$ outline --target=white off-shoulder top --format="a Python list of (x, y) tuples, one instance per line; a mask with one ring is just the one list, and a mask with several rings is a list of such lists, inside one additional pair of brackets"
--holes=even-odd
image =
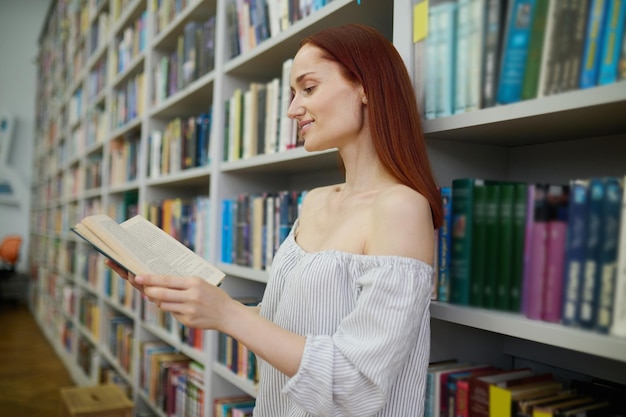
[(294, 234), (298, 221), (275, 255), (260, 310), (262, 316), (292, 332), (306, 336), (306, 343), (299, 370), (291, 379), (259, 359), (260, 380), (254, 417), (315, 416), (338, 416), (423, 417), (424, 393), (430, 346), (429, 308), (433, 268), (425, 263), (408, 257), (359, 255), (337, 251), (305, 252), (297, 243)]

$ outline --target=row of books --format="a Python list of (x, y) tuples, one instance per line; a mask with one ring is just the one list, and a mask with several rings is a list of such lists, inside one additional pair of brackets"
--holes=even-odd
[[(428, 119), (443, 117), (474, 110), (585, 88), (612, 83), (626, 78), (626, 45), (624, 28), (626, 5), (623, 0), (444, 0), (433, 3), (428, 10), (428, 32), (426, 38), (416, 42), (414, 47), (417, 65), (415, 79), (424, 84), (416, 87), (419, 97), (423, 97), (424, 116)], [(416, 25), (425, 23), (419, 20)]]
[(297, 146), (296, 123), (291, 119), (287, 117), (287, 111), (291, 98), (291, 92), (289, 84), (289, 73), (293, 60), (289, 59), (283, 62), (281, 79), (277, 77), (266, 83), (252, 82), (247, 90), (236, 88), (231, 96), (225, 103), (224, 153), (223, 157), (224, 161), (232, 161), (249, 158), (261, 154), (268, 154), (285, 151)]
[(227, 13), (229, 43), (231, 47), (230, 58), (249, 51), (265, 40), (288, 29), (291, 25), (323, 7), (332, 0), (229, 0), (226, 7)]
[(222, 235), (221, 262), (250, 267), (257, 269), (266, 269), (270, 267), (274, 255), (280, 245), (288, 235), (299, 213), (301, 203), (307, 191), (279, 191), (275, 193), (241, 194), (236, 198), (222, 200)]
[(107, 347), (111, 356), (117, 360), (119, 366), (130, 375), (132, 374), (132, 366), (134, 335), (134, 323), (132, 319), (124, 315), (120, 315), (116, 313), (111, 313), (107, 318), (107, 324), (103, 332), (102, 345)]
[(115, 70), (115, 74), (121, 74), (129, 67), (132, 62), (141, 52), (145, 50), (147, 35), (147, 11), (143, 11), (140, 17), (130, 26), (124, 29), (121, 36), (116, 39), (116, 53), (112, 55), (113, 62), (112, 66)]
[(111, 101), (110, 115), (111, 127), (113, 129), (119, 128), (143, 115), (144, 109), (144, 96), (145, 74), (142, 72), (131, 78), (114, 91), (114, 96)]
[(153, 201), (148, 204), (146, 218), (182, 243), (190, 249), (206, 259), (209, 259), (209, 238), (211, 231), (209, 226), (210, 206), (210, 198), (205, 196), (199, 196), (187, 199), (179, 198), (165, 199), (157, 201)]
[(626, 409), (623, 399), (626, 392), (626, 386), (598, 379), (578, 379), (566, 381), (557, 380), (551, 372), (536, 372), (529, 368), (502, 369), (486, 364), (475, 364), (452, 360), (445, 360), (428, 364), (424, 417), (456, 416), (461, 417), (569, 417), (577, 416), (594, 417), (614, 417), (623, 416)]
[(211, 16), (205, 21), (201, 22), (191, 21), (186, 24), (182, 34), (178, 36), (174, 50), (164, 51), (162, 56), (156, 60), (153, 69), (153, 95), (151, 99), (153, 105), (159, 105), (167, 98), (180, 91), (199, 78), (213, 70), (215, 58), (215, 28), (216, 20), (215, 16)]
[(204, 408), (204, 370), (201, 364), (176, 351), (173, 347), (161, 341), (148, 341), (142, 343), (140, 349), (141, 358), (140, 375), (140, 382), (139, 386), (153, 404), (167, 416), (201, 416)]
[(624, 177), (595, 177), (572, 180), (567, 185), (496, 181), (473, 178), (453, 179), (452, 186), (441, 189), (445, 215), (443, 225), (437, 232), (436, 282), (433, 297), (441, 301), (492, 309), (520, 312), (530, 319), (549, 321), (626, 337), (626, 315), (624, 311), (626, 283), (626, 237)]
[(137, 179), (140, 137), (137, 131), (132, 131), (110, 142), (109, 159), (110, 159), (109, 170), (109, 184), (113, 186), (131, 182)]
[(149, 137), (149, 152), (147, 172), (149, 178), (157, 178), (161, 176), (176, 173), (189, 168), (208, 166), (210, 161), (209, 153), (211, 138), (212, 110), (207, 112), (186, 117), (178, 117), (169, 121), (163, 130), (154, 130)]
[(214, 400), (213, 413), (213, 417), (249, 417), (253, 415), (253, 411), (255, 404), (255, 400), (253, 397), (246, 395), (241, 396), (219, 397)]

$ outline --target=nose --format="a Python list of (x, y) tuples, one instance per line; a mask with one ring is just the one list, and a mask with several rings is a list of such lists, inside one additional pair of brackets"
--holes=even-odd
[(292, 119), (295, 119), (301, 116), (305, 113), (304, 107), (300, 104), (298, 98), (294, 96), (291, 101), (287, 110), (287, 116)]

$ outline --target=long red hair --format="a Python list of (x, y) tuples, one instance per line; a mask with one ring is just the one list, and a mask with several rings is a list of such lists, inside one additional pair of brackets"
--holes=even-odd
[(440, 227), (443, 217), (443, 211), (440, 193), (437, 187), (431, 167), (421, 126), (421, 121), (410, 77), (402, 59), (392, 43), (376, 30), (364, 25), (350, 24), (325, 29), (303, 39), (300, 45), (313, 44), (326, 52), (326, 58), (338, 63), (344, 70), (344, 75), (347, 79), (361, 84), (368, 99), (368, 119), (375, 148), (384, 167), (402, 183), (421, 193), (429, 201), (434, 227)]

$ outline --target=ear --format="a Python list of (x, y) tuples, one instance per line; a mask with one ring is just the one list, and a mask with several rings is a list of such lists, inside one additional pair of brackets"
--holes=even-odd
[(366, 105), (368, 103), (368, 99), (366, 95), (362, 86), (360, 86), (359, 91), (360, 89), (360, 94), (362, 98), (362, 103)]

